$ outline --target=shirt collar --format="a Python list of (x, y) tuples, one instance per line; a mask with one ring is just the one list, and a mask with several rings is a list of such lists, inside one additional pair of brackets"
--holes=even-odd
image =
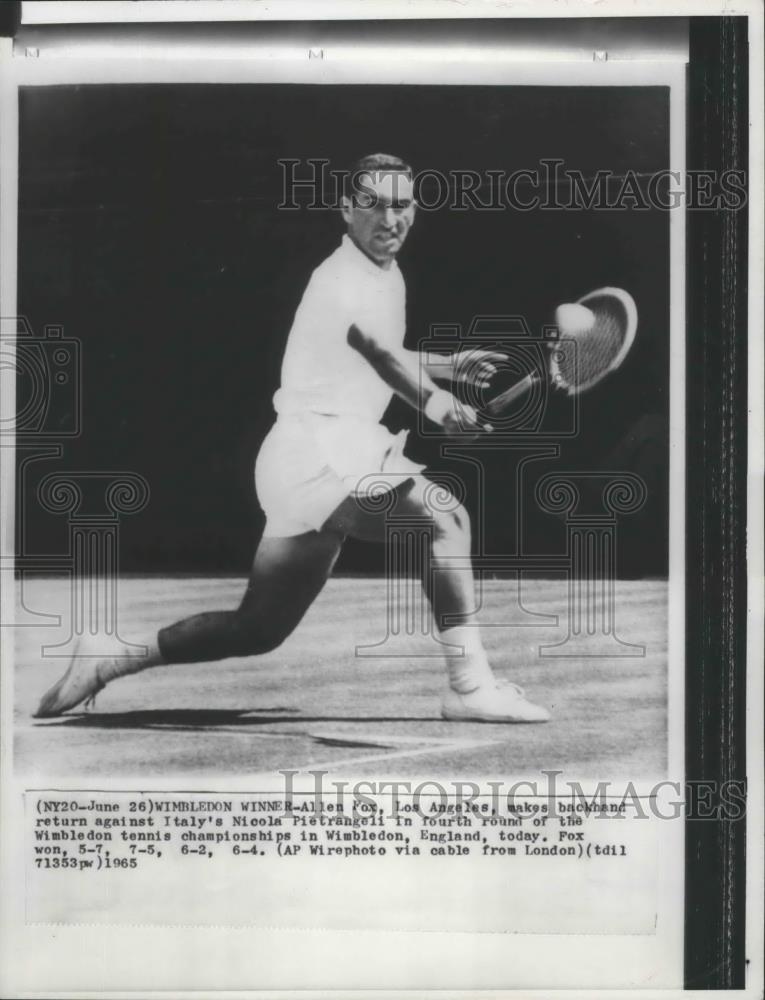
[(378, 277), (387, 277), (398, 268), (397, 261), (393, 260), (391, 268), (387, 270), (382, 269), (364, 253), (355, 244), (347, 233), (342, 238), (341, 246), (345, 254), (353, 261), (355, 266), (363, 267), (366, 272)]

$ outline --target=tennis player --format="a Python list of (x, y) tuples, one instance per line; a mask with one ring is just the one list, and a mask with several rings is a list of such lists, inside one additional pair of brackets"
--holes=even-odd
[[(363, 501), (368, 489), (395, 491), (396, 514), (430, 519), (431, 570), (422, 580), (435, 618), (436, 632), (443, 645), (448, 682), (440, 710), (445, 719), (502, 722), (544, 722), (549, 711), (531, 702), (517, 685), (494, 677), (473, 612), (476, 606), (470, 556), (470, 524), (464, 508), (456, 502), (430, 505), (427, 492), (433, 485), (420, 466), (404, 454), (405, 435), (394, 436), (379, 422), (395, 392), (447, 433), (485, 432), (473, 410), (431, 379), (445, 376), (442, 362), (430, 373), (419, 353), (405, 350), (405, 283), (395, 260), (412, 226), (416, 211), (411, 168), (398, 158), (376, 153), (356, 163), (340, 206), (347, 230), (338, 248), (314, 270), (295, 315), (284, 355), (280, 386), (273, 400), (277, 419), (259, 451), (255, 471), (256, 494), (267, 517), (264, 532), (257, 549), (248, 586), (238, 609), (196, 614), (143, 639), (144, 657), (127, 648), (124, 655), (99, 658), (94, 640), (84, 638), (63, 677), (41, 698), (36, 717), (56, 716), (94, 697), (109, 681), (150, 667), (256, 655), (273, 651), (292, 633), (327, 581), (346, 537), (384, 542), (386, 513), (374, 513)], [(485, 385), (495, 370), (496, 354), (473, 351), (469, 364), (460, 367), (475, 384)], [(459, 376), (454, 359), (449, 376)]]

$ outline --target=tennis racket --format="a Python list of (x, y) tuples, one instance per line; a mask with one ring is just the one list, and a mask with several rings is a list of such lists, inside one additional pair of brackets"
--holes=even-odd
[[(622, 288), (604, 287), (584, 295), (577, 302), (560, 305), (554, 314), (560, 338), (550, 344), (548, 360), (548, 376), (553, 386), (572, 395), (588, 391), (621, 366), (628, 354), (635, 339), (638, 320), (637, 307), (631, 295)], [(541, 373), (534, 371), (489, 401), (485, 408), (490, 416), (499, 416), (505, 412), (541, 378)]]

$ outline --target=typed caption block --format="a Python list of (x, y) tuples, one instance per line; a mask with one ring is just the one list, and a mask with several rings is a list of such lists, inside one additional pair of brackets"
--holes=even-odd
[(26, 796), (26, 881), (28, 922), (295, 926), (311, 926), (558, 933), (652, 933), (655, 921), (658, 818), (644, 810), (638, 817), (624, 803), (518, 798), (512, 804), (483, 795), (462, 803), (437, 796), (332, 796), (106, 792), (28, 792)]

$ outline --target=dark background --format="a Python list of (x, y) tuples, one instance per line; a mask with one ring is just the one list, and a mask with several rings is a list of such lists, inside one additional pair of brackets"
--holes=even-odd
[[(148, 507), (122, 522), (120, 556), (123, 571), (244, 572), (263, 525), (251, 482), (254, 456), (272, 421), (271, 400), (291, 319), (311, 270), (337, 245), (343, 226), (334, 211), (278, 210), (282, 194), (280, 158), (328, 158), (334, 167), (345, 168), (360, 154), (380, 150), (399, 154), (418, 170), (538, 170), (540, 158), (555, 157), (590, 177), (598, 170), (647, 174), (668, 167), (668, 91), (664, 88), (145, 85), (29, 88), (21, 93), (20, 145), (19, 307), (38, 335), (53, 322), (82, 343), (82, 434), (65, 445), (63, 461), (40, 463), (40, 473), (64, 470), (130, 470), (146, 476), (152, 490)], [(469, 325), (475, 314), (522, 313), (533, 331), (550, 321), (553, 306), (604, 284), (626, 287), (637, 301), (641, 319), (635, 346), (620, 372), (580, 399), (581, 433), (573, 440), (561, 439), (562, 457), (537, 469), (593, 470), (607, 463), (642, 474), (650, 488), (648, 505), (621, 525), (620, 572), (627, 575), (665, 574), (667, 566), (667, 446), (669, 319), (668, 214), (657, 209), (458, 212), (421, 211), (399, 261), (407, 281), (411, 347), (436, 323)], [(497, 554), (515, 548), (513, 455), (499, 450), (486, 458), (486, 550)], [(36, 551), (54, 552), (66, 547), (65, 526), (35, 503), (33, 474), (26, 503), (29, 536)], [(528, 552), (561, 552), (565, 536), (562, 521), (537, 513), (526, 526), (523, 544)], [(368, 572), (383, 568), (381, 550), (349, 542), (338, 569)], [(438, 458), (437, 446), (412, 432), (409, 452), (423, 460)], [(395, 400), (387, 419), (394, 428), (416, 425), (415, 415)], [(470, 466), (438, 459), (438, 466), (467, 474), (469, 507), (478, 503)]]

